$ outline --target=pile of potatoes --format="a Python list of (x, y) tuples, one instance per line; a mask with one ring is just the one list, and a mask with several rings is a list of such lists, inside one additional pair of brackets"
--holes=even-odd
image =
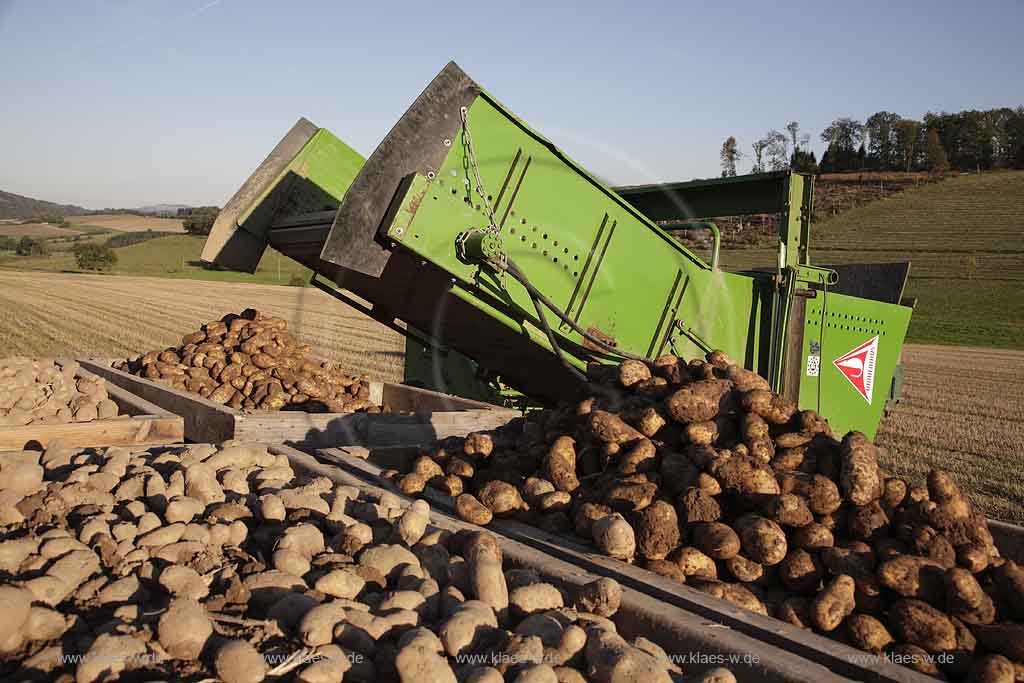
[(528, 414), (524, 423), (445, 442), (420, 454), (405, 473), (386, 471), (383, 478), (410, 495), (430, 488), (452, 497), (459, 517), (481, 525), (504, 516), (565, 535), (575, 533), (609, 556), (633, 563), (739, 606), (823, 634), (941, 678), (990, 682), (1024, 680), (1024, 569), (998, 555), (985, 518), (945, 471), (932, 471), (924, 483), (912, 483), (885, 473), (878, 464), (875, 446), (860, 432), (836, 438), (825, 419), (772, 392), (765, 380), (716, 352), (687, 363), (673, 356), (589, 368), (591, 395), (579, 402)]
[(214, 402), (237, 409), (286, 410), (339, 413), (380, 412), (382, 408), (369, 400), (369, 386), (366, 381), (343, 372), (328, 362), (311, 358), (309, 345), (300, 345), (287, 330), (287, 322), (281, 318), (266, 316), (253, 309), (247, 309), (240, 314), (229, 314), (203, 325), (201, 330), (183, 336), (180, 346), (149, 352), (115, 364), (117, 368), (151, 379), (165, 382), (175, 389), (195, 393)]
[[(368, 493), (321, 478), (298, 478), (286, 458), (254, 444), (227, 442), (221, 448), (203, 444), (171, 447), (76, 449), (54, 443), (44, 452), (0, 453), (0, 646), (0, 679), (66, 681), (220, 680), (229, 683), (257, 683), (269, 677), (306, 683), (456, 683), (672, 682), (685, 679), (660, 646), (641, 637), (629, 642), (618, 635), (613, 619), (622, 599), (619, 584), (606, 578), (568, 589), (546, 582), (532, 570), (505, 569), (498, 541), (488, 532), (451, 533), (429, 525), (430, 509), (423, 500), (408, 504), (391, 492)], [(718, 669), (715, 678), (685, 678), (729, 683), (732, 674)]]
[(59, 366), (52, 360), (43, 360), (20, 357), (0, 359), (0, 426), (22, 426), (30, 424), (61, 424), (73, 422), (86, 422), (118, 416), (118, 405), (109, 398), (104, 380), (94, 376), (75, 379), (79, 365), (71, 360)]

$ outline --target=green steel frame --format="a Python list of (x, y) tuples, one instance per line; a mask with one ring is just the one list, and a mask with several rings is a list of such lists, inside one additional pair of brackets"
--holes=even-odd
[[(246, 270), (254, 269), (262, 246), (270, 244), (322, 274), (319, 286), (363, 308), (367, 313), (413, 335), (407, 355), (407, 377), (457, 393), (485, 394), (463, 356), (472, 358), (488, 377), (539, 399), (560, 399), (574, 378), (571, 370), (626, 354), (652, 359), (666, 352), (689, 358), (717, 348), (766, 377), (775, 389), (828, 416), (836, 430), (860, 429), (873, 437), (888, 395), (910, 314), (909, 308), (837, 293), (836, 272), (810, 265), (810, 223), (813, 178), (785, 173), (637, 187), (607, 188), (450, 63), (411, 106), (370, 158), (365, 161), (327, 131), (299, 123), (229, 203), (211, 234), (203, 258)], [(686, 224), (710, 228), (718, 245), (717, 228), (703, 219), (753, 213), (779, 214), (778, 260), (774, 272), (727, 273), (697, 257), (657, 224)], [(834, 361), (867, 344), (839, 366)]]

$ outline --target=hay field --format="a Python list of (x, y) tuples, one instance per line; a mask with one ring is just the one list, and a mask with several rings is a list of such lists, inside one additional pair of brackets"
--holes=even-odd
[[(318, 353), (341, 363), (350, 371), (385, 380), (401, 380), (404, 343), (400, 336), (312, 288), (137, 277), (30, 272), (0, 271), (0, 355), (122, 356), (176, 343), (182, 335), (204, 322), (252, 306), (287, 319), (299, 339), (311, 344)], [(951, 469), (989, 515), (1010, 521), (1024, 522), (1024, 482), (1019, 475), (1019, 451), (1024, 439), (1024, 351), (935, 346), (907, 345), (904, 356), (906, 370), (903, 402), (882, 422), (876, 442), (883, 448), (883, 464), (889, 471), (920, 481), (930, 466)]]
[(88, 226), (124, 232), (142, 231), (148, 229), (169, 232), (184, 232), (183, 221), (179, 219), (163, 218), (151, 216), (141, 216), (129, 214), (97, 214), (93, 215), (68, 216), (66, 218), (72, 226)]
[(150, 278), (30, 272), (0, 271), (0, 355), (120, 357), (180, 343), (181, 336), (220, 316), (252, 307), (285, 318), (295, 335), (325, 357), (337, 361), (349, 371), (380, 380), (401, 381), (403, 370), (404, 338), (313, 288), (306, 288)]
[(25, 236), (43, 238), (66, 237), (72, 237), (83, 233), (78, 230), (60, 227), (46, 223), (17, 224), (11, 223), (2, 223), (0, 226), (0, 236), (20, 237)]

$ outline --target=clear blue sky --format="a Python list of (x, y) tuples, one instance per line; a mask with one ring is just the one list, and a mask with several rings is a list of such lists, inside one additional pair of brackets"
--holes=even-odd
[(919, 118), (924, 112), (1024, 104), (1024, 1), (749, 2), (480, 2), (313, 2), (217, 0), (53, 2), (48, 0), (0, 0), (0, 189), (93, 208), (161, 203), (223, 204), (300, 114), (331, 130), (366, 156), (433, 75), (451, 58), (525, 120), (592, 171), (616, 184), (717, 176), (720, 144), (734, 134), (748, 157), (752, 140), (797, 119), (815, 142), (824, 125), (839, 115), (863, 119), (880, 108)]

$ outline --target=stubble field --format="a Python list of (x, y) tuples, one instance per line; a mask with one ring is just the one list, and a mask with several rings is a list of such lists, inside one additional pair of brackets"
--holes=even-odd
[[(312, 288), (304, 288), (166, 279), (0, 271), (0, 355), (77, 356), (123, 356), (179, 342), (181, 335), (224, 314), (252, 306), (286, 319), (299, 338), (313, 346), (320, 355), (341, 363), (347, 370), (383, 380), (401, 380), (404, 343), (400, 336)], [(951, 470), (991, 517), (1024, 523), (1024, 483), (1019, 474), (1021, 445), (1024, 441), (1024, 351), (938, 346), (908, 345), (904, 353), (905, 369), (904, 401), (883, 421), (877, 438), (887, 470), (920, 481), (931, 466)]]
[(122, 232), (142, 231), (148, 229), (167, 232), (184, 232), (182, 219), (165, 218), (150, 216), (142, 216), (131, 214), (88, 214), (77, 216), (71, 216), (65, 217), (72, 226), (88, 226), (107, 229)]
[(216, 282), (33, 272), (0, 271), (0, 355), (99, 357), (119, 357), (180, 343), (181, 336), (222, 315), (251, 307), (287, 319), (290, 329), (299, 339), (313, 346), (321, 356), (337, 361), (349, 371), (363, 373), (376, 380), (402, 380), (404, 341), (398, 334), (343, 305), (315, 288), (272, 286)]

